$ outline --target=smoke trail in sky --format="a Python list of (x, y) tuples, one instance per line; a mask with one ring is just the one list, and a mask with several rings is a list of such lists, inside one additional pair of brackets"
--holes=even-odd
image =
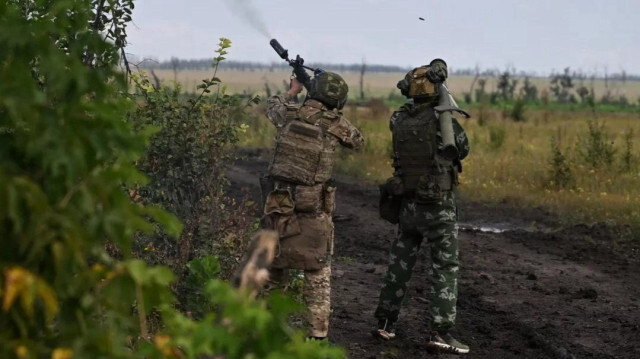
[(266, 24), (254, 6), (251, 0), (225, 0), (226, 5), (229, 7), (232, 12), (242, 19), (248, 22), (248, 24), (267, 38), (271, 38), (269, 30), (267, 28)]

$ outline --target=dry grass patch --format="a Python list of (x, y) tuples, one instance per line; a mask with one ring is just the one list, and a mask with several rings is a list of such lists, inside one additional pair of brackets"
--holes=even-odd
[[(506, 200), (514, 201), (523, 206), (542, 206), (556, 212), (560, 218), (578, 221), (611, 221), (622, 224), (640, 223), (640, 154), (632, 139), (630, 149), (626, 148), (625, 139), (631, 129), (633, 134), (640, 135), (640, 122), (636, 113), (616, 113), (597, 117), (615, 151), (613, 161), (610, 165), (594, 168), (587, 164), (583, 157), (585, 142), (589, 137), (587, 119), (593, 119), (591, 112), (560, 112), (546, 113), (542, 110), (532, 111), (527, 122), (516, 123), (504, 118), (500, 110), (487, 110), (485, 125), (479, 126), (477, 109), (472, 114), (474, 118), (462, 121), (471, 142), (471, 152), (464, 164), (460, 189), (462, 196), (471, 200), (496, 202)], [(388, 125), (388, 116), (373, 116), (368, 108), (347, 107), (344, 114), (364, 133), (366, 141), (364, 151), (357, 153), (342, 149), (336, 168), (337, 172), (354, 176), (372, 184), (382, 181), (391, 175), (391, 137)], [(275, 130), (262, 115), (251, 123), (245, 137), (240, 140), (244, 147), (271, 147)], [(555, 138), (573, 179), (565, 188), (554, 184), (551, 142)], [(625, 152), (629, 152), (631, 166), (627, 169), (623, 159)]]

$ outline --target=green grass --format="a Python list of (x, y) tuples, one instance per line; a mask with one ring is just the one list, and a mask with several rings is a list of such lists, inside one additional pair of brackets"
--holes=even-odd
[[(640, 135), (640, 122), (637, 112), (598, 112), (594, 115), (591, 110), (553, 111), (549, 110), (527, 110), (527, 121), (517, 123), (505, 118), (502, 109), (485, 109), (486, 123), (481, 126), (477, 120), (479, 109), (471, 108), (472, 119), (461, 121), (467, 132), (471, 145), (470, 156), (463, 162), (464, 170), (461, 176), (460, 195), (469, 200), (491, 202), (507, 201), (525, 207), (541, 206), (550, 210), (565, 222), (605, 222), (637, 226), (640, 221), (640, 153), (638, 147), (632, 148), (631, 167), (628, 171), (623, 167), (624, 136), (631, 128), (636, 136)], [(365, 107), (347, 107), (344, 112), (346, 117), (362, 131), (366, 141), (364, 149), (358, 153), (346, 150), (340, 151), (336, 169), (337, 173), (350, 175), (370, 184), (381, 182), (391, 175), (391, 139), (388, 123), (389, 112), (375, 116)], [(595, 169), (589, 167), (581, 157), (581, 138), (587, 137), (587, 120), (595, 117), (603, 124), (617, 151), (612, 165)], [(551, 138), (558, 137), (559, 147), (569, 164), (575, 183), (572, 187), (555, 190), (550, 182), (551, 174)], [(245, 147), (271, 147), (275, 131), (265, 118), (258, 116), (250, 126), (241, 142)], [(496, 139), (496, 132), (504, 134), (500, 140)]]
[[(640, 134), (640, 112), (637, 105), (628, 107), (608, 105), (598, 105), (595, 110), (583, 104), (534, 103), (526, 105), (523, 113), (525, 121), (516, 123), (508, 118), (513, 103), (499, 103), (493, 106), (486, 103), (465, 104), (459, 100), (460, 105), (472, 112), (472, 119), (461, 121), (471, 141), (471, 152), (464, 164), (460, 189), (462, 196), (469, 200), (492, 202), (508, 201), (524, 207), (539, 206), (549, 209), (565, 222), (606, 222), (638, 226), (640, 219), (640, 154), (638, 146), (632, 147), (630, 169), (624, 169), (625, 136), (631, 129), (637, 138)], [(388, 123), (390, 112), (405, 101), (395, 93), (395, 82), (393, 74), (382, 76), (369, 74), (366, 95), (383, 97), (384, 102), (374, 101), (368, 106), (346, 106), (344, 115), (363, 132), (366, 147), (358, 153), (346, 149), (340, 150), (335, 172), (352, 176), (372, 185), (383, 181), (392, 174), (391, 161), (391, 139)], [(596, 119), (604, 125), (616, 151), (612, 165), (594, 169), (579, 155), (584, 149), (581, 141), (588, 133), (587, 119)], [(230, 72), (219, 74), (229, 84), (229, 92), (261, 91), (268, 82), (275, 91), (284, 85), (276, 83), (289, 76), (284, 71), (267, 74)], [(264, 103), (255, 108), (255, 116), (246, 123), (248, 127), (240, 139), (240, 146), (247, 148), (272, 148), (275, 129), (264, 117)], [(551, 144), (552, 137), (557, 137), (559, 148), (569, 167), (573, 181), (572, 186), (556, 189), (551, 181), (553, 170), (551, 166), (552, 149)], [(471, 79), (452, 78), (450, 87), (454, 93), (467, 92)], [(640, 83), (628, 83), (619, 88), (633, 101), (640, 92)], [(543, 86), (549, 79), (537, 79), (536, 86)], [(346, 80), (354, 82), (355, 74), (347, 74)], [(178, 77), (186, 75), (196, 75), (179, 72)], [(358, 87), (351, 84), (354, 95)], [(632, 138), (631, 144), (639, 142)]]

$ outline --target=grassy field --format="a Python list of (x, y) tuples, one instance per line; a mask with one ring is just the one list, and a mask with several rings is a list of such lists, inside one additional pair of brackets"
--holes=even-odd
[[(490, 202), (506, 202), (524, 207), (543, 207), (557, 214), (559, 219), (568, 223), (583, 222), (606, 222), (612, 224), (628, 224), (637, 226), (640, 221), (640, 152), (635, 144), (640, 133), (640, 114), (632, 112), (599, 114), (588, 111), (555, 111), (531, 110), (526, 112), (527, 122), (516, 122), (504, 117), (502, 111), (494, 109), (472, 109), (472, 119), (462, 121), (471, 142), (471, 153), (464, 162), (460, 190), (462, 197), (471, 200)], [(358, 153), (342, 150), (337, 166), (337, 172), (351, 175), (373, 184), (381, 182), (391, 175), (390, 144), (391, 137), (388, 128), (388, 114), (372, 113), (367, 107), (347, 107), (343, 113), (364, 133), (366, 141), (364, 150)], [(263, 116), (257, 116), (241, 139), (244, 147), (271, 147), (275, 131)], [(595, 140), (611, 145), (615, 152), (610, 163), (595, 168), (588, 163), (588, 152)], [(553, 182), (556, 175), (562, 168), (552, 165), (553, 152), (551, 144), (554, 137), (557, 141), (559, 150), (569, 171), (567, 184), (564, 188)], [(589, 133), (588, 120), (601, 126), (599, 131)], [(478, 124), (479, 111), (485, 111), (486, 122), (482, 125)]]
[[(279, 70), (271, 72), (267, 71), (221, 71), (217, 74), (226, 85), (229, 91), (235, 93), (246, 93), (264, 95), (267, 84), (274, 94), (284, 90), (283, 80), (287, 83), (292, 72)], [(405, 73), (365, 73), (364, 84), (365, 96), (387, 98), (391, 92), (400, 95), (395, 84), (404, 77)], [(174, 78), (183, 86), (186, 91), (193, 91), (202, 79), (212, 75), (212, 71), (178, 71), (175, 77), (172, 70), (153, 70), (160, 80), (168, 84), (173, 82)], [(625, 83), (608, 81), (608, 90), (615, 96), (626, 95), (630, 102), (636, 103), (640, 97), (640, 82), (629, 81)], [(448, 86), (452, 92), (461, 98), (463, 93), (470, 92), (473, 76), (454, 76), (447, 80)], [(341, 73), (349, 85), (351, 98), (357, 98), (360, 92), (359, 81), (360, 76), (359, 72), (346, 72)], [(604, 80), (597, 80), (592, 84), (597, 98), (600, 98), (606, 91)], [(531, 81), (541, 91), (549, 86), (549, 78), (535, 78)], [(487, 92), (496, 91), (496, 78), (488, 78), (485, 88)], [(585, 80), (585, 86), (591, 87), (591, 83)], [(519, 86), (523, 81), (519, 79)]]
[[(640, 222), (640, 150), (636, 144), (640, 131), (640, 113), (637, 107), (619, 111), (604, 111), (581, 108), (529, 108), (524, 111), (525, 122), (513, 122), (504, 109), (475, 104), (470, 107), (471, 119), (462, 121), (471, 143), (471, 152), (464, 164), (460, 188), (461, 196), (471, 200), (512, 203), (524, 207), (543, 207), (557, 214), (559, 219), (569, 222), (607, 222), (613, 224), (629, 224), (637, 227)], [(344, 111), (345, 116), (361, 129), (366, 139), (365, 149), (358, 153), (341, 150), (337, 168), (337, 172), (351, 175), (373, 184), (382, 181), (391, 175), (390, 156), (390, 133), (388, 129), (388, 119), (392, 109), (380, 105), (364, 107), (347, 106)], [(278, 71), (261, 73), (257, 72), (224, 71), (218, 73), (229, 92), (263, 94), (267, 83), (275, 93), (284, 88), (283, 81), (289, 78), (290, 72)], [(275, 132), (262, 113), (264, 104), (256, 108), (256, 115), (241, 138), (241, 145), (245, 147), (272, 147)], [(366, 95), (370, 97), (387, 97), (392, 91), (396, 94), (395, 83), (404, 74), (396, 73), (368, 74), (365, 79)], [(212, 75), (204, 71), (179, 71), (177, 78), (187, 90), (195, 86), (203, 77)], [(640, 96), (640, 82), (609, 85), (633, 101)], [(589, 164), (589, 157), (596, 157), (602, 146), (612, 148), (611, 163), (595, 167)], [(448, 80), (450, 89), (457, 94), (469, 91), (472, 78), (455, 77)], [(358, 91), (358, 73), (345, 73), (344, 77), (350, 85), (353, 97)], [(155, 71), (163, 81), (172, 81), (172, 71)], [(541, 89), (548, 85), (548, 79), (534, 79), (534, 83)], [(556, 165), (551, 164), (553, 159), (552, 138), (557, 142)], [(564, 187), (555, 183), (559, 173), (568, 179)], [(596, 94), (605, 89), (602, 80), (594, 84)], [(598, 131), (589, 132), (589, 122), (599, 124)], [(495, 86), (490, 79), (486, 88), (490, 91)], [(558, 158), (564, 159), (558, 164)]]

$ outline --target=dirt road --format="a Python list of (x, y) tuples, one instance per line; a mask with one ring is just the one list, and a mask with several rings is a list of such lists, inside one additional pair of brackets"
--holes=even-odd
[[(518, 209), (505, 204), (488, 206), (463, 197), (460, 202), (460, 241), (461, 264), (457, 329), (459, 338), (472, 348), (466, 358), (640, 358), (640, 253), (638, 244), (617, 245), (615, 233), (621, 228), (580, 225), (561, 229), (553, 216), (541, 209)], [(423, 246), (398, 323), (397, 338), (390, 342), (382, 342), (369, 335), (375, 325), (373, 315), (386, 266), (388, 251), (396, 231), (395, 227), (379, 219), (377, 210), (377, 188), (339, 177), (335, 251), (332, 281), (332, 310), (330, 340), (347, 348), (350, 359), (454, 357), (450, 355), (426, 353), (428, 292), (428, 246)], [(232, 193), (244, 186), (258, 202), (258, 174), (266, 171), (267, 162), (261, 152), (255, 152), (229, 169), (228, 175), (232, 183)]]

